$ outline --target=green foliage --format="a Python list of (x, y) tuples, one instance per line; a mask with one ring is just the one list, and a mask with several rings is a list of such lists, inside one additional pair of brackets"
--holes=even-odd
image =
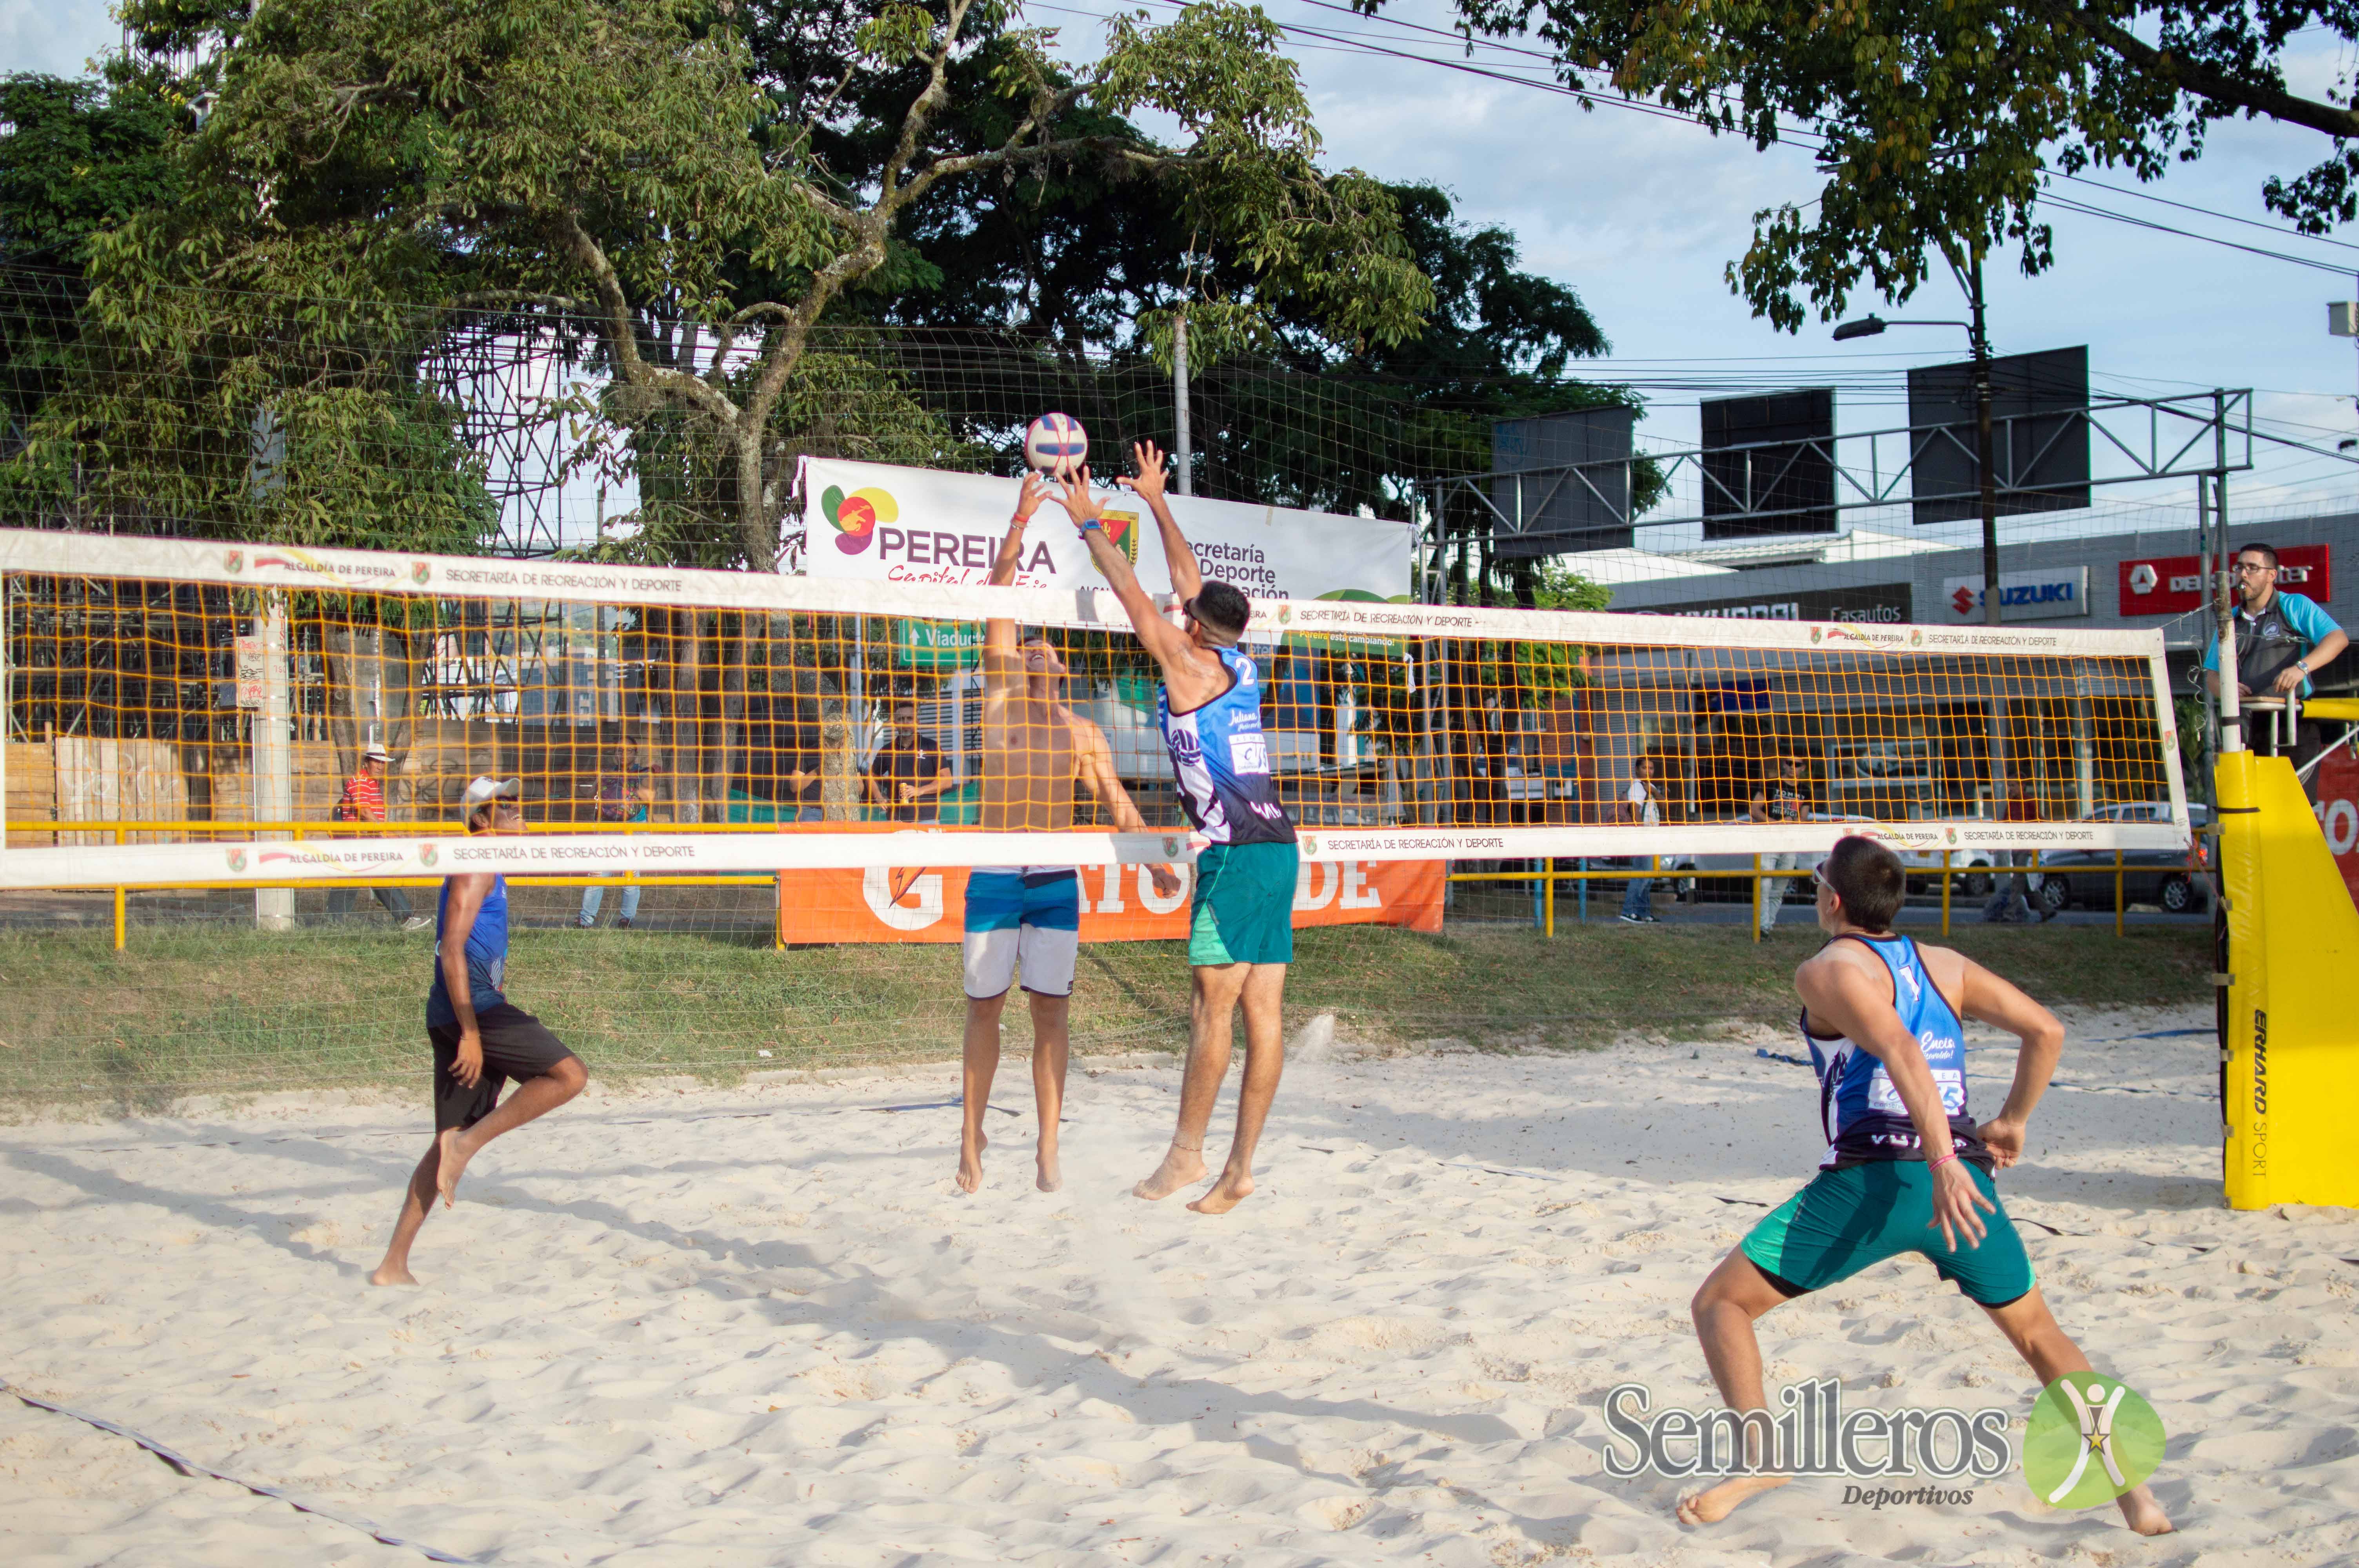
[(2011, 244), (2027, 275), (2049, 265), (2051, 235), (2033, 210), (2051, 171), (2119, 166), (2147, 181), (2201, 154), (2208, 124), (2231, 115), (2267, 116), (2333, 136), (2333, 155), (2292, 183), (2270, 179), (2267, 201), (2312, 231), (2350, 220), (2359, 205), (2359, 155), (2343, 145), (2359, 133), (2347, 68), (2324, 102), (2288, 92), (2281, 60), (2290, 37), (2315, 28), (2359, 39), (2359, 9), (2339, 0), (2120, 0), (2114, 4), (2022, 5), (2001, 0), (1896, 0), (1811, 5), (1648, 0), (1635, 5), (1584, 0), (1459, 0), (1458, 14), (1469, 28), (1496, 36), (1534, 31), (1557, 51), (1565, 81), (1586, 88), (1585, 70), (1607, 70), (1616, 92), (1652, 98), (1767, 148), (1797, 121), (1826, 143), (1817, 158), (1826, 179), (1817, 201), (1756, 212), (1752, 244), (1728, 272), (1731, 287), (1780, 329), (1797, 330), (1810, 311), (1834, 320), (1863, 282), (1885, 298), (1904, 301), (1927, 279), (1930, 252), (1958, 268)]
[[(1491, 657), (1514, 665), (1523, 708), (1543, 708), (1554, 697), (1587, 684), (1585, 659), (1594, 650), (1582, 644), (1543, 643), (1496, 643)], [(1614, 595), (1610, 587), (1591, 579), (1559, 562), (1542, 560), (1537, 564), (1531, 593), (1533, 607), (1547, 611), (1599, 611), (1606, 610)]]
[[(1301, 89), (1258, 11), (1221, 2), (1190, 6), (1165, 27), (1117, 20), (1103, 60), (1077, 78), (1049, 59), (1041, 34), (1007, 30), (1004, 10), (958, 1), (714, 12), (698, 0), (514, 0), (498, 6), (454, 7), (431, 0), (286, 0), (252, 11), (131, 0), (125, 24), (159, 41), (221, 46), (199, 75), (218, 99), (182, 150), (190, 196), (168, 211), (142, 213), (99, 244), (94, 267), (117, 325), (176, 284), (509, 311), (517, 330), (587, 331), (613, 388), (586, 416), (620, 425), (653, 463), (657, 537), (703, 516), (703, 557), (768, 566), (794, 459), (811, 449), (957, 453), (960, 442), (891, 393), (891, 378), (859, 373), (885, 423), (865, 432), (819, 406), (853, 371), (805, 365), (818, 324), (858, 308), (864, 287), (919, 287), (930, 275), (897, 231), (924, 200), (1092, 166), (1105, 178), (1149, 185), (1194, 221), (1253, 279), (1252, 308), (1295, 298), (1339, 341), (1396, 341), (1414, 331), (1432, 295), (1406, 253), (1385, 190), (1357, 173), (1323, 174)], [(1164, 147), (1120, 124), (1132, 112), (1167, 115), (1185, 135)]]

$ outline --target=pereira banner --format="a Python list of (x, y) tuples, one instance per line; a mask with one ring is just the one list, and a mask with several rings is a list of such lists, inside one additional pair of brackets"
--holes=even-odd
[[(885, 868), (785, 871), (779, 874), (779, 940), (789, 943), (955, 943), (962, 940), (967, 868)], [(1432, 861), (1304, 861), (1297, 878), (1293, 922), (1296, 928), (1357, 924), (1392, 925), (1430, 934), (1441, 931), (1445, 862)], [(1082, 942), (1186, 938), (1193, 866), (1178, 865), (1180, 889), (1169, 899), (1158, 894), (1144, 865), (1106, 865), (1080, 867)]]
[[(1011, 479), (834, 460), (805, 459), (800, 470), (804, 512), (783, 524), (782, 554), (810, 577), (961, 585), (983, 583), (1009, 522), (1019, 482)], [(1414, 527), (1405, 523), (1174, 495), (1167, 498), (1204, 575), (1230, 581), (1251, 597), (1408, 601)], [(1105, 585), (1061, 507), (1045, 504), (1027, 527), (1016, 584), (1024, 587), (1102, 588)], [(1128, 554), (1147, 593), (1160, 595), (1173, 591), (1158, 533), (1147, 508), (1126, 491), (1113, 490), (1103, 519), (1109, 536)], [(1104, 453), (1109, 477), (1118, 460)]]

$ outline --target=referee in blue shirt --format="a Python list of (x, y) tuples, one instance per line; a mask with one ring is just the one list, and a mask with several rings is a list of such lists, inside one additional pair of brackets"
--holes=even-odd
[[(2236, 667), (2240, 696), (2281, 698), (2297, 690), (2305, 700), (2311, 695), (2310, 676), (2332, 662), (2348, 644), (2348, 638), (2330, 614), (2307, 596), (2277, 589), (2278, 555), (2273, 546), (2249, 543), (2238, 551), (2234, 571), (2241, 601), (2234, 614)], [(2285, 750), (2299, 771), (2322, 750), (2316, 725), (2301, 722)], [(2277, 754), (2275, 720), (2257, 721), (2247, 727), (2247, 744), (2268, 754)], [(2218, 643), (2216, 631), (2202, 662), (2208, 687), (2217, 695)]]

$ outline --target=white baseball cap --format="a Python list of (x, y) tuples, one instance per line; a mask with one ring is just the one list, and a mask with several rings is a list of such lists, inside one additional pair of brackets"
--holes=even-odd
[(485, 776), (477, 776), (468, 784), (462, 795), (462, 813), (470, 817), (482, 806), (498, 798), (521, 798), (520, 779), (497, 780)]

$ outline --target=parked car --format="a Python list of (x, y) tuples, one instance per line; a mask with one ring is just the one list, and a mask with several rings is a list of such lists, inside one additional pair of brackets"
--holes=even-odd
[[(2195, 838), (2189, 849), (2123, 850), (2122, 892), (2125, 903), (2150, 903), (2174, 914), (2196, 911), (2203, 902), (2203, 879), (2209, 871), (2201, 832), (2210, 825), (2207, 807), (2190, 803), (2188, 809)], [(2111, 908), (2115, 896), (2113, 849), (2052, 851), (2042, 856), (2044, 876), (2036, 895), (2051, 914), (2073, 907)], [(2170, 814), (2168, 803), (2149, 802), (2113, 805), (2093, 815), (2088, 820), (2168, 822)]]
[[(1754, 870), (1754, 857), (1751, 853), (1701, 854), (1687, 853), (1663, 857), (1661, 876), (1675, 877), (1678, 894), (1683, 902), (1693, 903), (1707, 899), (1749, 902), (1753, 896), (1749, 873)], [(1815, 896), (1807, 868), (1782, 873), (1789, 879), (1784, 892), (1785, 902), (1810, 902)], [(1810, 813), (1808, 820), (1815, 822), (1874, 822), (1872, 817), (1852, 814)], [(1749, 816), (1741, 815), (1722, 819), (1732, 824), (1750, 822)]]
[[(1951, 849), (1949, 865), (1953, 877), (1952, 893), (1974, 900), (1987, 897), (1994, 889), (1995, 853), (1985, 848)], [(1940, 850), (1902, 850), (1899, 856), (1910, 875), (1909, 891), (1913, 892), (1938, 892), (1943, 855)], [(1979, 817), (1925, 818), (1928, 823), (1954, 822), (1987, 826), (1987, 819)]]

